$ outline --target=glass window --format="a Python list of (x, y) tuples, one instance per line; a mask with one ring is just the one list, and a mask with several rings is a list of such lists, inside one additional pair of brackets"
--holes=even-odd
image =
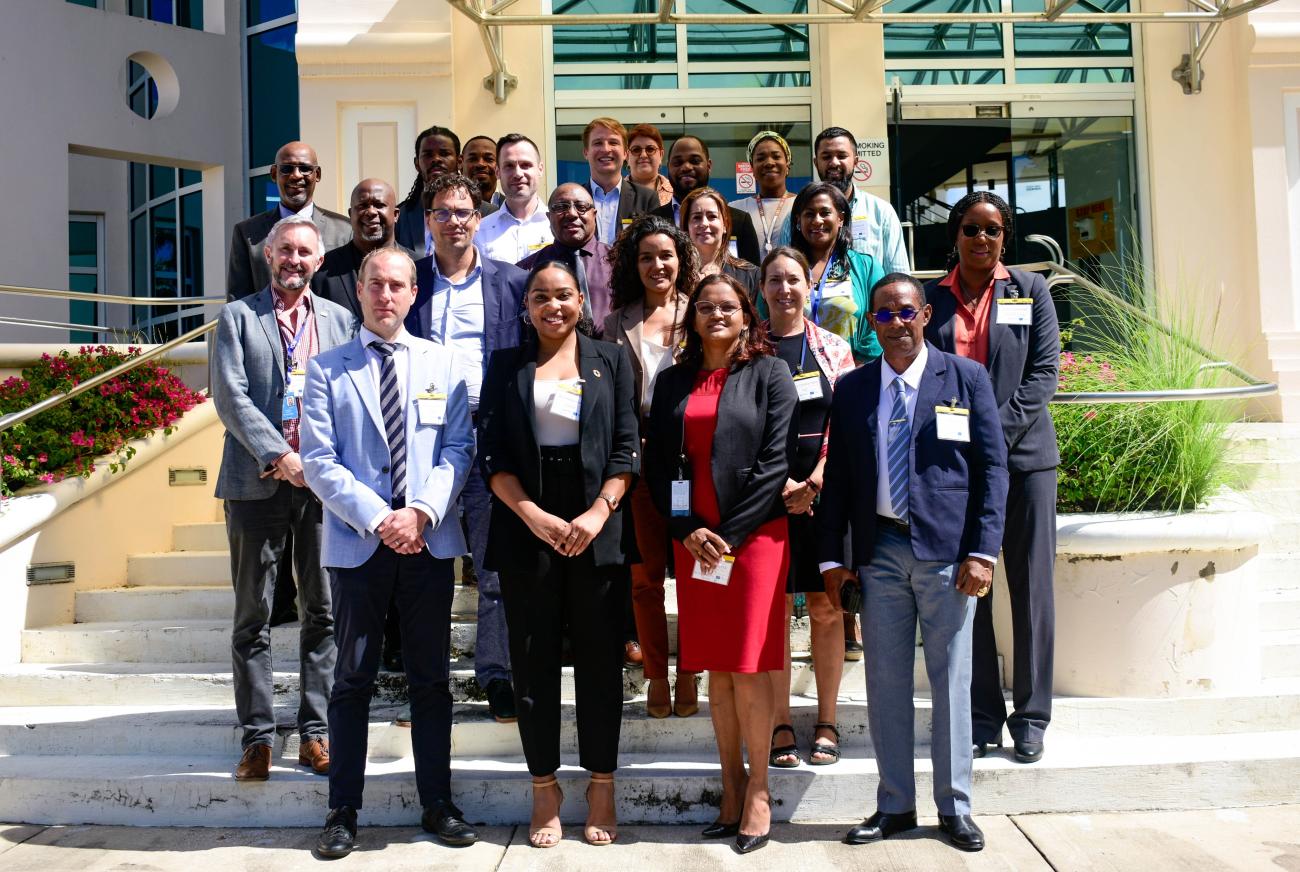
[(266, 166), (274, 161), (276, 152), (284, 143), (298, 139), (299, 133), (298, 74), (295, 51), (296, 23), (248, 36), (248, 115), (250, 168)]
[(150, 187), (150, 199), (155, 199), (170, 193), (176, 189), (176, 171), (173, 167), (157, 165), (150, 165), (149, 169)]
[(203, 0), (127, 0), (126, 13), (133, 17), (142, 18), (165, 24), (173, 24), (187, 28), (201, 30), (203, 26)]
[[(605, 25), (557, 26), (553, 28), (553, 42), (554, 58), (557, 63), (571, 62), (602, 63), (622, 62), (631, 63), (677, 62), (676, 28), (669, 25), (642, 25)], [(555, 14), (640, 13), (658, 13), (657, 0), (562, 0), (554, 5)]]
[(913, 69), (887, 69), (885, 76), (886, 82), (892, 82), (896, 76), (902, 86), (936, 86), (1005, 84), (1005, 75), (1003, 69), (955, 69), (935, 70)]
[(1027, 84), (1109, 84), (1133, 82), (1133, 69), (1129, 67), (1095, 67), (1091, 68), (1050, 68), (1016, 69), (1016, 79), (1018, 83)]
[(74, 267), (94, 269), (98, 268), (98, 227), (96, 222), (92, 220), (75, 220), (69, 220), (69, 266)]
[(280, 200), (278, 188), (269, 174), (253, 176), (250, 180), (250, 210), (253, 215), (262, 212), (278, 204)]
[(147, 190), (147, 176), (148, 168), (146, 164), (132, 162), (129, 166), (130, 184), (130, 208), (134, 210), (148, 201)]
[[(92, 302), (81, 300), (71, 300), (69, 304), (69, 323), (90, 325), (95, 323), (97, 305)], [(69, 274), (69, 290), (78, 292), (97, 293), (99, 289), (98, 275), (93, 274)], [(91, 331), (74, 331), (69, 331), (69, 341), (73, 343), (91, 343), (96, 341), (99, 334)]]
[(246, 24), (251, 27), (288, 16), (296, 14), (296, 0), (245, 0), (246, 6)]
[(156, 84), (143, 66), (131, 61), (127, 61), (127, 103), (133, 112), (143, 118), (150, 119), (156, 114), (158, 103), (158, 93)]
[[(181, 218), (180, 237), (181, 259), (181, 297), (203, 296), (202, 224), (202, 193), (198, 192), (181, 197)], [(200, 325), (203, 319), (202, 308), (190, 308), (195, 313), (181, 321), (180, 332), (186, 332)]]
[[(885, 56), (891, 58), (954, 57), (1001, 57), (1003, 53), (1002, 26), (995, 24), (886, 24), (884, 28)], [(882, 9), (886, 13), (904, 14), (933, 13), (998, 12), (1001, 8), (999, 0), (892, 0)]]
[[(99, 248), (102, 223), (102, 218), (98, 216), (71, 216), (69, 220), (69, 266), (68, 289), (76, 292), (97, 293), (99, 289), (102, 266)], [(68, 321), (71, 323), (93, 325), (97, 318), (97, 307), (94, 302), (82, 300), (70, 300)], [(69, 331), (69, 340), (74, 343), (95, 342), (98, 335), (95, 331)]]
[[(132, 209), (130, 225), (131, 261), (131, 290), (133, 295), (159, 297), (198, 296), (203, 294), (202, 223), (202, 197), (200, 172), (158, 165), (132, 164), (132, 179), (149, 180), (149, 205), (138, 204)], [(196, 309), (182, 321), (157, 322), (178, 310), (172, 307), (134, 307), (131, 314), (134, 327), (151, 342), (171, 338), (203, 321), (202, 309)], [(181, 194), (177, 188), (178, 174), (189, 193)]]
[(558, 75), (554, 77), (556, 90), (646, 90), (678, 87), (678, 76), (661, 74), (629, 74), (625, 75)]
[[(714, 61), (737, 62), (807, 60), (809, 56), (808, 29), (806, 25), (710, 25), (700, 24), (687, 26), (688, 60), (693, 61)], [(706, 14), (787, 13), (806, 13), (808, 7), (807, 0), (686, 0), (687, 12)]]
[[(1127, 12), (1129, 8), (1128, 0), (1080, 0), (1054, 23), (1046, 24), (1019, 24), (1014, 26), (1014, 48), (1017, 56), (1037, 57), (1058, 56), (1129, 56), (1132, 52), (1131, 28), (1127, 25), (1091, 23), (1066, 24), (1073, 13)], [(1013, 10), (1017, 12), (1040, 12), (1044, 10), (1044, 0), (1013, 0)]]
[(201, 183), (202, 179), (202, 175), (201, 171), (188, 169), (179, 169), (180, 178), (179, 185), (182, 188), (193, 186)]
[(811, 72), (773, 72), (691, 73), (690, 82), (692, 88), (762, 88), (785, 87), (811, 87)]
[(69, 3), (89, 8), (100, 8), (100, 0), (65, 0)]

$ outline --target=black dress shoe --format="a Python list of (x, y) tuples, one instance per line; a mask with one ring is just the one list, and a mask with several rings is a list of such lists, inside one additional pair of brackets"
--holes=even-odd
[(758, 850), (769, 842), (770, 832), (759, 835), (749, 835), (737, 832), (734, 845), (736, 852), (742, 854), (746, 854)]
[(352, 807), (343, 806), (329, 812), (323, 830), (318, 838), (314, 853), (319, 859), (336, 859), (344, 857), (351, 853), (355, 845), (355, 838), (357, 830), (357, 813)]
[(916, 812), (913, 810), (905, 813), (886, 813), (877, 811), (861, 824), (850, 829), (844, 840), (846, 844), (865, 844), (881, 840), (896, 834), (913, 829), (917, 826)]
[(731, 838), (739, 835), (739, 822), (731, 823), (724, 823), (720, 821), (715, 821), (703, 830), (701, 833), (702, 838), (708, 839)]
[(474, 844), (478, 839), (478, 832), (464, 820), (463, 813), (453, 804), (445, 801), (425, 808), (421, 820), (422, 829), (436, 836), (445, 844), (451, 846), (466, 846)]
[(982, 758), (986, 756), (989, 747), (998, 748), (1002, 748), (1002, 742), (1000, 738), (995, 742), (983, 742), (977, 741), (973, 743), (972, 750), (972, 756), (975, 758)]
[(1042, 758), (1044, 750), (1044, 745), (1042, 741), (1017, 740), (1014, 744), (1014, 757), (1017, 762), (1027, 764), (1036, 763)]
[(985, 846), (984, 834), (969, 815), (947, 815), (939, 814), (939, 829), (946, 834), (951, 844), (964, 851), (973, 852), (981, 851)]
[(517, 719), (517, 713), (514, 695), (511, 683), (505, 679), (494, 679), (488, 683), (486, 690), (490, 714), (499, 723), (514, 723)]

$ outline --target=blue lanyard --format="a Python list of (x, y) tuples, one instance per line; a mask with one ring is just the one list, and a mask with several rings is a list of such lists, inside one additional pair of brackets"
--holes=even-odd
[(815, 290), (811, 306), (811, 318), (814, 324), (820, 326), (819, 315), (824, 288), (830, 274), (836, 262), (836, 255), (833, 253), (829, 259)]
[(292, 341), (285, 343), (286, 371), (292, 374), (296, 350), (304, 334), (310, 314), (304, 309), (303, 317), (296, 333)]

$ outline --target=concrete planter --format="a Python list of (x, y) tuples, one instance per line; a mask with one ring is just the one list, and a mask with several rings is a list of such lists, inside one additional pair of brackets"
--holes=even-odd
[[(1270, 519), (1219, 500), (1202, 510), (1179, 514), (1163, 513), (1059, 515), (1055, 589), (1056, 603), (1055, 692), (1061, 695), (1112, 697), (1173, 697), (1258, 691), (1260, 679), (1259, 633), (1254, 560), (1269, 529)], [(1011, 639), (1006, 596), (997, 610), (999, 639)]]

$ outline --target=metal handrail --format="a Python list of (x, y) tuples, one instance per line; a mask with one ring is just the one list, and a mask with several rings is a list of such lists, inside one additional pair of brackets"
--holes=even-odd
[(141, 297), (90, 292), (81, 292), (53, 289), (6, 285), (0, 285), (0, 293), (23, 296), (28, 296), (102, 303), (148, 306), (221, 305), (228, 301), (224, 297)]

